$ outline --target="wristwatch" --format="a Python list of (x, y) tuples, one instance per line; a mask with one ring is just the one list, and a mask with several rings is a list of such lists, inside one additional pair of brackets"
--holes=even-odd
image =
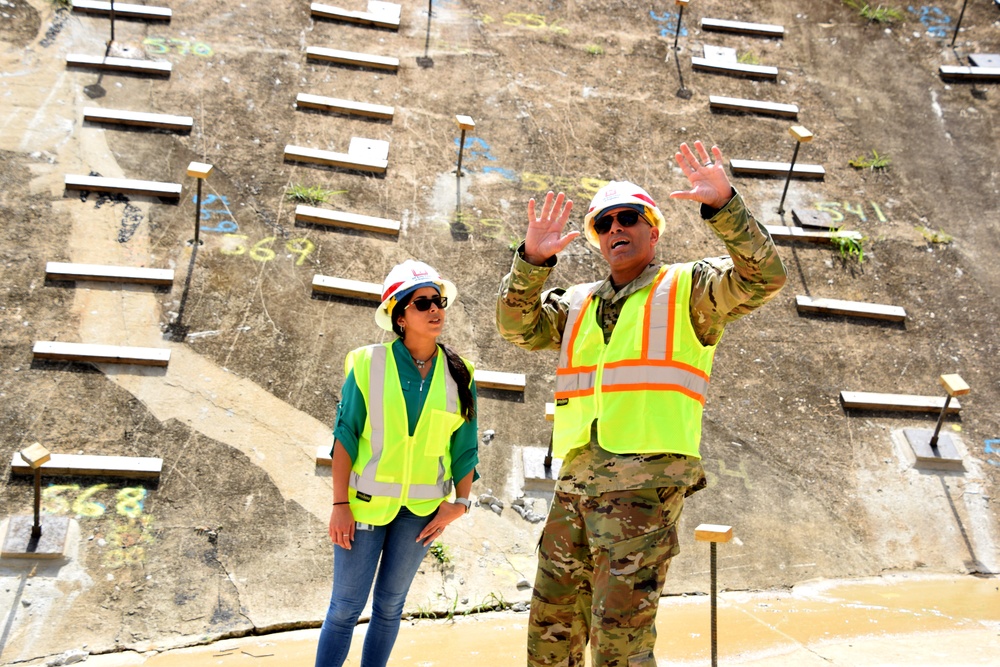
[(457, 497), (454, 502), (461, 505), (465, 507), (465, 512), (466, 514), (470, 511), (472, 503), (468, 498)]

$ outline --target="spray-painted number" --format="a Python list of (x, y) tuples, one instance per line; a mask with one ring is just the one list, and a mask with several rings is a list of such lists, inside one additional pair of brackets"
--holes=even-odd
[(909, 5), (908, 9), (911, 13), (918, 14), (920, 22), (925, 25), (928, 33), (934, 37), (942, 38), (946, 37), (951, 27), (951, 17), (945, 14), (940, 7), (922, 6), (918, 8)]
[(720, 476), (727, 476), (742, 479), (743, 485), (747, 490), (751, 490), (753, 487), (746, 470), (744, 462), (741, 460), (737, 469), (733, 470), (727, 468), (725, 463), (722, 459), (718, 459), (714, 461), (717, 463), (719, 469), (717, 474), (705, 468), (705, 472), (707, 483), (707, 488), (711, 488), (715, 486), (719, 483)]
[(171, 52), (175, 52), (181, 55), (188, 55), (190, 54), (202, 57), (209, 57), (213, 55), (213, 51), (208, 45), (201, 42), (192, 42), (182, 39), (155, 37), (148, 37), (143, 40), (143, 44), (147, 47), (148, 52), (159, 54), (163, 54)]
[[(235, 256), (249, 254), (250, 258), (256, 261), (263, 262), (271, 261), (276, 257), (276, 253), (270, 246), (275, 242), (277, 237), (273, 236), (264, 238), (250, 246), (249, 251), (242, 240), (247, 239), (247, 235), (237, 234), (224, 234), (224, 247), (219, 249), (222, 254)], [(284, 247), (292, 255), (299, 255), (294, 265), (301, 266), (304, 262), (307, 256), (315, 250), (315, 245), (307, 238), (293, 238), (285, 242)]]
[[(858, 217), (862, 221), (864, 222), (868, 220), (864, 203), (856, 204), (846, 201), (842, 203), (838, 202), (822, 202), (815, 204), (816, 210), (823, 211), (830, 214), (832, 222), (837, 223), (845, 221), (845, 214), (852, 214)], [(886, 217), (877, 203), (873, 201), (867, 202), (871, 207), (874, 214), (879, 222), (887, 222)]]
[(459, 234), (480, 236), (485, 239), (496, 240), (508, 244), (517, 242), (517, 236), (510, 230), (510, 226), (503, 220), (498, 218), (476, 218), (459, 210), (449, 223), (453, 232)]
[[(43, 510), (50, 514), (72, 514), (84, 518), (98, 518), (105, 514), (107, 508), (105, 504), (94, 499), (94, 497), (108, 488), (108, 484), (95, 485), (82, 490), (79, 485), (51, 485), (42, 491)], [(143, 502), (147, 490), (142, 487), (128, 487), (118, 491), (115, 496), (116, 512), (120, 515), (132, 518), (140, 516), (143, 511)]]
[[(549, 23), (545, 16), (541, 15), (515, 12), (511, 12), (503, 15), (501, 20), (504, 25), (518, 27), (522, 27), (535, 30), (549, 30), (557, 34), (563, 35), (567, 35), (571, 32), (567, 28), (557, 25), (561, 20), (561, 18)], [(484, 24), (490, 24), (495, 20), (489, 15), (480, 15), (479, 20)]]
[[(464, 145), (461, 144), (461, 137), (455, 137), (454, 142), (457, 147), (462, 146), (463, 162), (468, 163), (475, 163), (482, 174), (496, 173), (508, 180), (516, 180), (516, 174), (512, 170), (493, 165), (478, 165), (480, 159), (496, 163), (497, 159), (492, 153), (488, 143), (479, 137), (466, 137)], [(475, 170), (470, 167), (470, 172)]]
[[(233, 233), (238, 231), (239, 227), (232, 214), (227, 197), (223, 195), (208, 194), (202, 197), (200, 216), (201, 221), (216, 221), (215, 227), (201, 226), (201, 231), (208, 232)], [(192, 195), (192, 202), (196, 203), (197, 195)], [(222, 208), (210, 208), (214, 205)]]
[(562, 191), (574, 196), (589, 198), (593, 197), (599, 189), (608, 183), (607, 181), (591, 178), (574, 179), (566, 177), (555, 177), (525, 172), (521, 174), (521, 184), (524, 189), (534, 192), (546, 192), (550, 190), (557, 192)]
[[(659, 33), (660, 37), (676, 37), (679, 18), (679, 14), (675, 14), (670, 12), (665, 12), (661, 15), (657, 15), (653, 10), (650, 10), (650, 16), (653, 20), (661, 25)], [(681, 25), (680, 36), (687, 36), (688, 33), (686, 28)]]
[(108, 542), (103, 563), (105, 567), (112, 569), (142, 564), (146, 559), (145, 546), (155, 542), (152, 526), (152, 517), (147, 515), (140, 518), (134, 518), (130, 517), (126, 523), (117, 525), (109, 536)]

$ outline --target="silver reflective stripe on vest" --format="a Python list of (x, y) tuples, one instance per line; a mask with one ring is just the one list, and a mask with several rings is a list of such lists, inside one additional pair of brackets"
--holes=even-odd
[(708, 389), (708, 381), (704, 378), (697, 374), (680, 368), (650, 365), (637, 365), (609, 368), (605, 366), (602, 382), (602, 388), (612, 388), (618, 385), (633, 385), (640, 384), (647, 385), (650, 390), (658, 390), (657, 385), (662, 385), (663, 390), (670, 389), (670, 386), (681, 386), (701, 396), (705, 395)]
[(669, 317), (672, 305), (669, 301), (671, 287), (675, 278), (675, 269), (671, 268), (666, 276), (657, 286), (652, 298), (648, 331), (648, 358), (654, 360), (667, 360), (667, 336), (669, 329)]
[(453, 483), (451, 478), (444, 480), (445, 470), (443, 463), (443, 456), (439, 460), (439, 467), (437, 483), (433, 485), (427, 484), (414, 484), (409, 486), (408, 497), (412, 499), (436, 499), (448, 496), (451, 492)]
[[(399, 498), (402, 494), (402, 484), (376, 481), (376, 471), (385, 446), (384, 415), (384, 400), (387, 346), (379, 345), (374, 347), (369, 372), (368, 408), (371, 427), (371, 445), (372, 455), (361, 474), (352, 471), (350, 477), (350, 486), (363, 493), (373, 496)], [(409, 486), (408, 497), (415, 499), (435, 499), (448, 496), (452, 489), (453, 482), (450, 478), (445, 480), (446, 473), (443, 456), (438, 458), (438, 475), (436, 484), (414, 484)], [(446, 405), (449, 412), (457, 412), (459, 404), (458, 387), (449, 370), (445, 368)]]
[(373, 347), (372, 356), (369, 371), (368, 408), (371, 427), (371, 445), (372, 455), (361, 474), (352, 471), (350, 477), (350, 485), (359, 492), (374, 496), (400, 497), (402, 489), (401, 484), (376, 481), (376, 473), (384, 448), (384, 402), (385, 376), (387, 347), (380, 345)]
[[(446, 364), (444, 371), (446, 391), (446, 410), (450, 413), (454, 413), (458, 412), (459, 405), (458, 388), (457, 384)], [(447, 360), (443, 353), (441, 362), (447, 364)]]
[(569, 342), (572, 336), (572, 332), (581, 313), (582, 308), (588, 297), (596, 288), (601, 283), (596, 282), (588, 284), (582, 284), (572, 289), (570, 295), (570, 302), (567, 314), (566, 325), (562, 335), (559, 363), (559, 368), (567, 368), (569, 364)]
[(596, 370), (589, 372), (583, 372), (568, 374), (557, 374), (555, 392), (558, 394), (566, 392), (576, 392), (593, 390), (596, 382)]

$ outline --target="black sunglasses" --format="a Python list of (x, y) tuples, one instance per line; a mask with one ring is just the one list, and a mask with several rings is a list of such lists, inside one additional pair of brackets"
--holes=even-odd
[(623, 209), (611, 214), (604, 215), (594, 221), (593, 229), (599, 236), (609, 232), (616, 217), (619, 224), (623, 227), (630, 227), (636, 224), (641, 217), (639, 213), (632, 209)]
[(433, 304), (440, 309), (448, 308), (448, 297), (438, 295), (430, 297), (421, 297), (413, 299), (404, 309), (414, 306), (419, 312), (427, 312)]

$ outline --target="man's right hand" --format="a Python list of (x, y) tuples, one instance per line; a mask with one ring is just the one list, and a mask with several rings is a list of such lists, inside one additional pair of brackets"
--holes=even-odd
[(563, 250), (573, 239), (580, 235), (580, 231), (571, 231), (563, 235), (563, 231), (567, 225), (573, 205), (572, 201), (567, 200), (565, 194), (561, 192), (557, 196), (550, 190), (545, 197), (541, 214), (536, 217), (536, 203), (534, 197), (528, 201), (528, 228), (525, 239), (524, 259), (534, 266), (542, 266), (552, 257)]

